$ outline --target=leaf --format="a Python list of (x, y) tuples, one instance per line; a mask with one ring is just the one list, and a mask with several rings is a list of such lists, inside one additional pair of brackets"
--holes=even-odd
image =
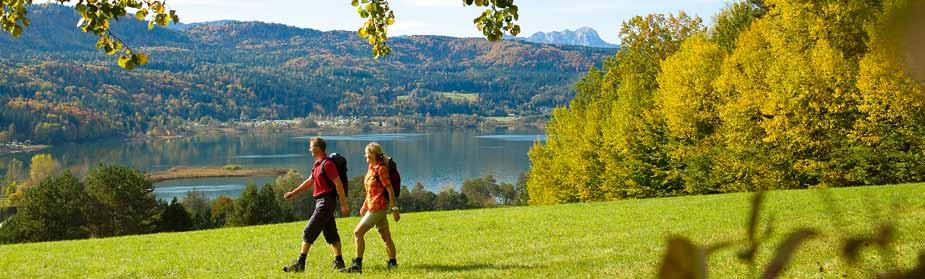
[(697, 246), (684, 237), (674, 237), (668, 240), (668, 247), (660, 267), (658, 278), (665, 279), (705, 279), (707, 273), (706, 254), (703, 248)]
[(105, 36), (100, 36), (102, 37), (99, 37), (98, 41), (96, 44), (96, 48), (98, 49), (102, 48), (107, 45), (109, 45), (109, 38)]
[(767, 279), (776, 278), (784, 271), (789, 264), (797, 248), (805, 241), (817, 235), (818, 233), (811, 229), (804, 228), (793, 232), (777, 247), (773, 259), (766, 268), (764, 273), (763, 278)]
[(919, 256), (917, 266), (910, 271), (906, 274), (907, 278), (925, 278), (925, 251), (921, 251)]
[(154, 10), (159, 14), (164, 14), (165, 12), (165, 7), (162, 3), (158, 2), (155, 2), (154, 6)]
[(762, 202), (763, 204), (765, 193), (763, 192), (757, 192), (752, 199), (752, 209), (751, 214), (749, 217), (747, 231), (747, 239), (750, 241), (754, 241), (760, 215), (760, 210)]
[(352, 0), (351, 3), (351, 4), (353, 7), (357, 7), (359, 5), (359, 1), (357, 0)]
[(736, 256), (741, 260), (749, 263), (753, 263), (757, 250), (757, 243), (750, 243), (746, 248), (738, 252)]
[(121, 43), (117, 41), (111, 41), (109, 45), (107, 47), (107, 54), (109, 55), (113, 55), (117, 53), (123, 47)]
[(154, 27), (154, 21), (152, 20), (153, 21), (149, 21), (148, 24), (148, 29), (149, 31), (153, 29)]
[(148, 56), (144, 53), (140, 53), (133, 55), (133, 56), (132, 60), (138, 65), (144, 65), (148, 63)]
[(732, 246), (732, 245), (736, 243), (732, 241), (724, 241), (726, 242), (722, 242), (710, 245), (705, 248), (705, 252), (707, 256), (718, 251), (723, 250)]
[(155, 16), (155, 20), (156, 24), (161, 26), (165, 26), (168, 24), (168, 20), (167, 15), (163, 14), (159, 14)]
[(895, 227), (890, 224), (882, 224), (879, 229), (877, 236), (874, 239), (877, 244), (882, 248), (887, 248), (893, 241), (895, 237)]
[(18, 37), (22, 34), (23, 30), (23, 29), (21, 26), (15, 25), (12, 27), (12, 31), (11, 33), (13, 37)]
[(850, 264), (856, 263), (861, 250), (864, 246), (870, 242), (870, 239), (866, 237), (857, 237), (853, 238), (849, 238), (845, 243), (842, 248), (842, 257)]
[(134, 63), (131, 58), (127, 55), (122, 55), (118, 60), (118, 65), (123, 68), (129, 70), (133, 69), (135, 67)]
[(136, 19), (140, 21), (145, 19), (147, 15), (147, 10), (143, 9), (141, 9), (136, 12)]

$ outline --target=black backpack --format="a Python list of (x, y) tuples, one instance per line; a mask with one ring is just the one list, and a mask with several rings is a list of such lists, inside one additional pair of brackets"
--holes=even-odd
[(347, 175), (347, 163), (346, 158), (341, 155), (337, 153), (332, 153), (323, 160), (320, 166), (321, 168), (321, 175), (328, 183), (331, 187), (335, 187), (335, 194), (336, 192), (336, 186), (324, 173), (324, 163), (329, 160), (334, 163), (338, 172), (339, 178), (342, 183), (345, 196), (349, 195), (348, 184), (349, 186)]
[[(397, 200), (400, 194), (401, 184), (401, 179), (400, 174), (398, 170), (397, 165), (393, 159), (390, 156), (387, 160), (386, 166), (389, 170), (390, 181), (393, 188), (394, 194)], [(377, 172), (376, 177), (377, 181), (379, 178)], [(386, 192), (386, 199), (388, 199), (388, 196)]]

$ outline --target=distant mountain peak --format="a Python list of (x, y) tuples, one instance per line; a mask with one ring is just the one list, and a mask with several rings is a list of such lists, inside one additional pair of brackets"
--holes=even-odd
[(182, 23), (168, 25), (167, 27), (171, 29), (178, 30), (184, 30), (195, 27), (199, 26), (216, 25), (221, 25), (230, 24), (241, 23), (241, 21), (233, 20), (217, 20), (215, 21), (196, 22), (192, 23)]
[(609, 43), (601, 39), (597, 31), (589, 27), (582, 27), (573, 31), (571, 30), (567, 30), (548, 32), (537, 32), (527, 38), (515, 37), (513, 39), (537, 43), (564, 45), (574, 45), (604, 48), (618, 48), (618, 45)]

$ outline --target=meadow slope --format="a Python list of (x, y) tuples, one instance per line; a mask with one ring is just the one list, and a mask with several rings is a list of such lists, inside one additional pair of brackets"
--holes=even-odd
[[(398, 248), (400, 270), (393, 272), (386, 271), (384, 249), (375, 232), (368, 234), (364, 277), (455, 278), (562, 278), (566, 277), (619, 278), (652, 278), (655, 274), (668, 237), (675, 234), (687, 235), (697, 243), (712, 243), (743, 238), (751, 193), (664, 198), (595, 203), (404, 214), (401, 223), (391, 223)], [(354, 278), (330, 271), (331, 251), (320, 238), (309, 254), (306, 274), (290, 275), (279, 270), (297, 255), (303, 222), (272, 225), (98, 239), (0, 246), (0, 278), (74, 278), (219, 277), (230, 278), (251, 277), (316, 277)], [(769, 242), (779, 243), (783, 233), (802, 226), (816, 226), (824, 233), (800, 249), (791, 268), (784, 274), (785, 278), (835, 278), (847, 271), (852, 278), (867, 271), (847, 269), (837, 255), (838, 233), (873, 232), (876, 226), (872, 218), (893, 220), (900, 228), (897, 246), (901, 265), (910, 266), (925, 246), (925, 184), (846, 188), (830, 190), (836, 200), (840, 218), (833, 218), (830, 210), (823, 206), (818, 190), (775, 191), (767, 195), (764, 218), (774, 215), (776, 236)], [(749, 268), (735, 260), (736, 248), (720, 252), (710, 259), (710, 273), (713, 278), (742, 278), (748, 276)], [(337, 219), (342, 238), (352, 243), (344, 243), (345, 257), (354, 256), (351, 232), (358, 217)], [(869, 267), (881, 264), (874, 250), (866, 250), (863, 256)], [(759, 262), (767, 262), (772, 252), (770, 245), (764, 245), (758, 256)]]

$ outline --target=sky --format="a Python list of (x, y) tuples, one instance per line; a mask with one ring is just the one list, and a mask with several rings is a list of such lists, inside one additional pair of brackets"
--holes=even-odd
[[(633, 16), (654, 13), (675, 13), (682, 10), (690, 14), (701, 16), (709, 24), (711, 17), (732, 0), (651, 0), (645, 1), (613, 0), (514, 0), (520, 10), (521, 37), (528, 36), (538, 31), (560, 31), (566, 29), (573, 30), (585, 26), (594, 28), (606, 42), (618, 43), (619, 24)], [(170, 8), (177, 10), (182, 22), (188, 23), (228, 19), (244, 21), (263, 21), (321, 30), (356, 30), (363, 22), (348, 0), (174, 0), (167, 2)], [(474, 37), (481, 36), (471, 21), (483, 10), (476, 7), (464, 7), (461, 0), (391, 0), (390, 4), (396, 15), (396, 22), (389, 30), (389, 35), (442, 35), (458, 37)]]

